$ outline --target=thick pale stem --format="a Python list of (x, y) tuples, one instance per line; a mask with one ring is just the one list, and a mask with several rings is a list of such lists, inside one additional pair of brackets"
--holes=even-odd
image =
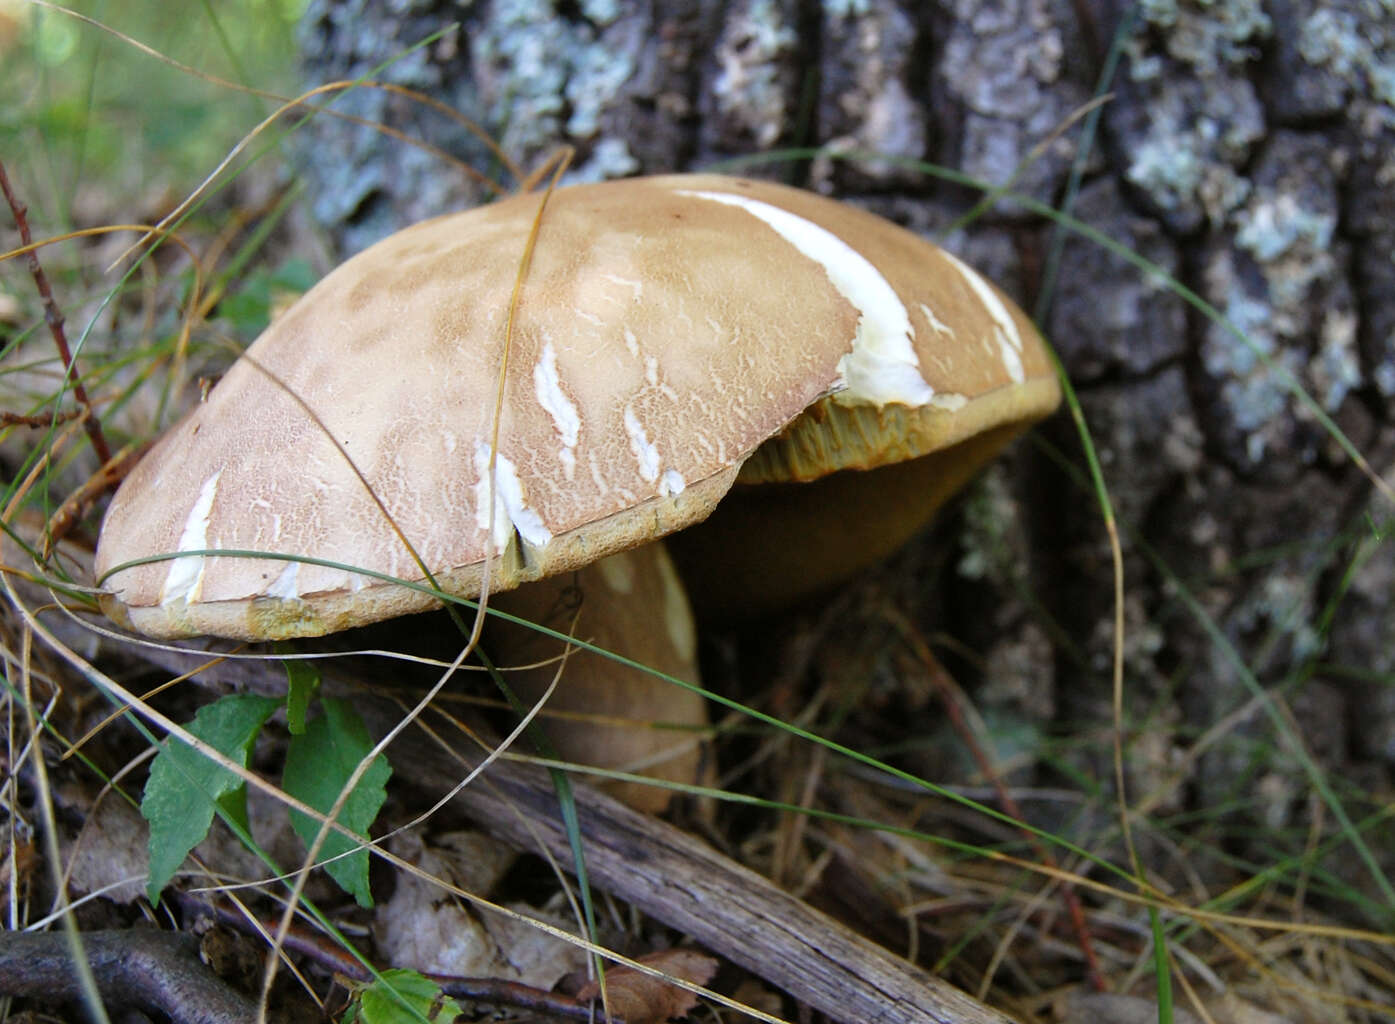
[[(568, 644), (523, 626), (495, 622), (486, 636), (486, 646), (500, 667), (535, 666), (506, 672), (507, 681), (521, 699), (531, 703), (541, 698), (560, 669), (562, 677), (544, 709), (542, 724), (562, 758), (580, 764), (634, 772), (662, 781), (695, 783), (702, 768), (706, 707), (701, 695), (590, 651), (573, 648), (564, 665), (558, 663)], [(663, 546), (657, 543), (613, 555), (578, 571), (530, 584), (492, 598), (495, 607), (619, 654), (664, 674), (697, 683), (694, 623), (685, 595)], [(655, 813), (667, 806), (672, 792), (660, 786), (631, 783), (612, 783), (603, 787), (634, 808)]]

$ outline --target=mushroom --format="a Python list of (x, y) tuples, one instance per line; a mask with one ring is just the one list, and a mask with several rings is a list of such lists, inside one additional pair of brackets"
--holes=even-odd
[[(953, 257), (898, 226), (850, 206), (778, 184), (707, 175), (673, 175), (568, 187), (548, 198), (509, 334), (510, 299), (541, 199), (528, 194), (407, 228), (342, 264), (271, 325), (205, 400), (165, 434), (125, 481), (105, 516), (96, 562), (108, 616), (141, 632), (166, 639), (207, 633), (250, 640), (316, 635), (435, 606), (422, 566), (445, 592), (469, 597), (480, 591), (488, 553), (491, 593), (571, 571), (705, 520), (736, 482), (800, 481), (826, 474), (813, 509), (790, 502), (793, 483), (737, 495), (741, 511), (719, 512), (710, 537), (684, 549), (704, 602), (737, 587), (769, 607), (890, 550), (949, 492), (1008, 439), (1054, 408), (1060, 395), (1045, 348), (1029, 321), (985, 279)], [(826, 568), (776, 581), (765, 529), (785, 530), (802, 519), (817, 531), (787, 562)], [(870, 470), (879, 496), (820, 520), (855, 482)], [(893, 525), (864, 513), (892, 513)]]
[[(539, 200), (530, 194), (416, 225), (383, 240), (336, 269), (271, 326), (204, 401), (164, 435), (126, 480), (107, 512), (96, 559), (108, 615), (154, 637), (216, 634), (255, 640), (320, 634), (433, 606), (436, 598), (395, 580), (421, 581), (413, 550), (448, 593), (477, 594), (488, 545), (493, 547), (493, 592), (569, 570), (705, 519), (735, 481), (801, 480), (841, 468), (869, 469), (930, 452), (959, 450), (975, 463), (1058, 403), (1059, 392), (1044, 346), (1028, 320), (981, 275), (908, 231), (852, 207), (781, 185), (715, 176), (676, 175), (567, 187), (549, 200), (517, 313), (493, 448), (495, 409), (509, 298)], [(211, 549), (272, 553), (273, 558), (203, 554)]]

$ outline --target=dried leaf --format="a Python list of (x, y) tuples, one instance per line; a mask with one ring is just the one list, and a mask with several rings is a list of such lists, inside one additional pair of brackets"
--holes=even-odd
[[(490, 976), (499, 965), (499, 952), (484, 926), (463, 902), (450, 898), (445, 889), (413, 874), (403, 874), (398, 880), (391, 898), (378, 910), (372, 928), (380, 952), (387, 961), (430, 973), (464, 976)], [(404, 832), (390, 840), (389, 849), (428, 875), (455, 882), (450, 865), (436, 851), (427, 848), (418, 836)]]
[[(661, 979), (626, 966), (621, 966), (606, 971), (606, 991), (611, 1014), (622, 1017), (627, 1024), (660, 1024), (664, 1021), (685, 1015), (698, 1004), (696, 994)], [(715, 959), (691, 950), (674, 949), (655, 953), (638, 958), (638, 962), (660, 971), (669, 976), (703, 986), (714, 976), (718, 965)], [(583, 986), (577, 993), (578, 1001), (597, 1000), (600, 995), (599, 983), (592, 981)]]
[(72, 892), (82, 894), (98, 893), (117, 903), (132, 903), (144, 894), (146, 877), (149, 871), (148, 836), (147, 824), (129, 803), (110, 797), (86, 812), (78, 839), (67, 845), (64, 858), (69, 867), (69, 887)]
[[(375, 916), (374, 935), (380, 953), (388, 961), (425, 972), (461, 976), (494, 977), (549, 989), (560, 977), (583, 966), (586, 954), (575, 946), (527, 924), (494, 914), (477, 915), (462, 901), (452, 898), (443, 886), (411, 873), (399, 877), (392, 896)], [(434, 837), (429, 845), (414, 834), (404, 833), (392, 838), (388, 848), (427, 875), (472, 892), (487, 894), (515, 855), (508, 847), (479, 833), (454, 833)], [(513, 907), (532, 917), (540, 917), (564, 929), (573, 924), (558, 908)]]

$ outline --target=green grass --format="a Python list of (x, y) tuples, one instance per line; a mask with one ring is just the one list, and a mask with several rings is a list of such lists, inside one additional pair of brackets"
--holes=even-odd
[[(29, 183), (27, 202), (42, 221), (57, 228), (80, 218), (84, 204), (120, 215), (126, 199), (184, 188), (207, 172), (267, 109), (266, 101), (193, 76), (162, 58), (247, 87), (279, 92), (296, 89), (293, 29), (305, 0), (244, 0), (180, 4), (177, 9), (156, 0), (114, 1), (71, 5), (87, 21), (45, 6), (20, 5), (20, 36), (3, 56), (6, 73), (0, 77), (0, 146), (12, 174)], [(139, 40), (154, 53), (143, 52), (114, 33)]]

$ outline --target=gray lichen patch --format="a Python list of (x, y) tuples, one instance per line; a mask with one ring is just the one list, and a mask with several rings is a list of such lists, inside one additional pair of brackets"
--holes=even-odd
[(1346, 275), (1347, 247), (1334, 239), (1339, 210), (1338, 170), (1326, 146), (1290, 131), (1274, 135), (1254, 169), (1254, 190), (1245, 205), (1232, 213), (1233, 245), (1213, 245), (1205, 262), (1204, 292), (1243, 337), (1221, 324), (1208, 324), (1202, 348), (1203, 364), (1217, 386), (1223, 415), (1218, 422), (1229, 456), (1245, 468), (1259, 468), (1269, 451), (1296, 448), (1312, 458), (1321, 434), (1307, 405), (1294, 396), (1294, 383), (1304, 386), (1325, 412), (1336, 412), (1351, 392), (1363, 384), (1354, 297)]
[(945, 54), (939, 73), (943, 89), (964, 108), (959, 140), (961, 169), (977, 179), (997, 186), (1011, 183), (1015, 190), (1049, 202), (1063, 181), (1075, 153), (1070, 133), (1050, 141), (1040, 153), (1035, 148), (1051, 137), (1076, 108), (1088, 100), (1089, 92), (1066, 73), (1064, 37), (1046, 0), (1022, 0), (1000, 5), (979, 5), (962, 0), (954, 5), (956, 18), (945, 45)]
[(1182, 0), (1155, 0), (1142, 6), (1143, 14), (1127, 47), (1129, 58), (1127, 76), (1119, 83), (1125, 100), (1110, 110), (1110, 119), (1127, 164), (1126, 177), (1176, 231), (1191, 232), (1206, 222), (1216, 224), (1247, 195), (1242, 169), (1253, 146), (1265, 131), (1265, 113), (1249, 77), (1249, 64), (1257, 57), (1273, 26), (1256, 0), (1232, 0), (1222, 3), (1193, 3)]
[[(655, 33), (648, 10), (603, 0), (590, 0), (569, 12), (546, 0), (457, 5), (436, 0), (400, 0), (385, 11), (365, 0), (346, 3), (313, 0), (299, 29), (311, 74), (323, 80), (352, 79), (369, 75), (420, 91), (472, 120), (516, 162), (528, 170), (567, 142), (579, 150), (573, 180), (594, 180), (633, 173), (640, 168), (624, 134), (614, 132), (646, 51), (642, 43)], [(489, 194), (434, 154), (404, 144), (369, 125), (348, 127), (321, 117), (310, 125), (304, 158), (316, 166), (315, 214), (322, 222), (339, 226), (348, 249), (359, 249), (406, 224), (482, 202)], [(446, 150), (478, 170), (503, 174), (484, 143), (461, 126), (407, 98), (358, 87), (337, 99), (335, 108)], [(648, 84), (660, 87), (669, 83), (651, 75)], [(419, 42), (439, 33), (434, 43), (418, 47)]]
[(1222, 0), (1218, 2), (1200, 2), (1184, 0), (1144, 0), (1140, 8), (1146, 24), (1165, 29), (1165, 50), (1170, 57), (1191, 67), (1200, 74), (1214, 74), (1234, 65), (1243, 64), (1257, 57), (1257, 46), (1271, 34), (1272, 22), (1260, 0)]
[(591, 18), (564, 18), (548, 0), (522, 0), (491, 6), (491, 15), (471, 37), (471, 52), (479, 71), (479, 85), (489, 124), (499, 126), (499, 142), (505, 151), (526, 164), (540, 158), (564, 140), (583, 142), (597, 137), (604, 112), (636, 70), (634, 34), (647, 28), (642, 15), (619, 20), (617, 12), (604, 5), (589, 4), (583, 9)]
[(712, 58), (715, 65), (707, 85), (708, 104), (716, 122), (713, 126), (730, 147), (744, 140), (758, 148), (769, 148), (787, 134), (792, 125), (796, 95), (795, 71), (799, 39), (796, 29), (797, 8), (785, 0), (743, 0), (729, 10)]
[(1126, 179), (1142, 193), (1170, 227), (1186, 234), (1206, 223), (1216, 224), (1248, 194), (1248, 185), (1241, 172), (1254, 144), (1265, 134), (1265, 115), (1252, 86), (1243, 76), (1219, 74), (1205, 80), (1174, 75), (1150, 81), (1138, 81), (1122, 86), (1132, 97), (1113, 114), (1113, 126), (1127, 154)]
[[(1326, 5), (1307, 14), (1298, 28), (1297, 49), (1304, 61), (1315, 68), (1323, 69), (1344, 83), (1355, 94), (1368, 94), (1375, 103), (1395, 106), (1395, 29), (1392, 25), (1392, 12), (1386, 3), (1382, 24), (1378, 1), (1367, 0), (1355, 10), (1341, 3)], [(1373, 24), (1361, 16), (1370, 11), (1378, 17)]]
[[(925, 106), (914, 96), (916, 25), (905, 12), (893, 6), (873, 6), (842, 3), (824, 5), (823, 47), (827, 55), (820, 74), (819, 127), (826, 151), (874, 153), (913, 161), (926, 157), (927, 125)], [(857, 161), (857, 172), (878, 182), (915, 180), (917, 172), (893, 161)], [(833, 175), (847, 164), (821, 160), (811, 173), (820, 189), (831, 189)]]
[(991, 467), (970, 490), (964, 502), (963, 520), (964, 526), (960, 540), (963, 550), (957, 565), (958, 574), (966, 578), (975, 580), (988, 579), (1002, 587), (1009, 588), (1024, 581), (1027, 571), (1027, 542), (1020, 519), (1021, 511), (1014, 500), (1008, 480), (999, 466)]

